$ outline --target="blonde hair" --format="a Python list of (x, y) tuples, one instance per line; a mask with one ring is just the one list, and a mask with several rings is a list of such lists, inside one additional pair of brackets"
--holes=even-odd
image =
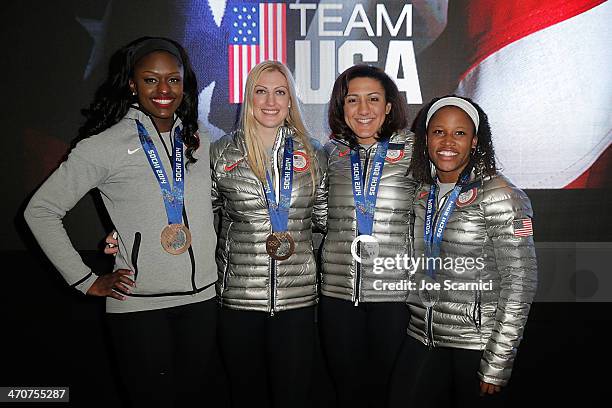
[(309, 140), (308, 132), (303, 120), (295, 88), (295, 82), (288, 68), (283, 64), (277, 61), (266, 60), (256, 65), (247, 76), (243, 105), (241, 110), (239, 127), (244, 136), (247, 150), (247, 162), (254, 173), (260, 181), (266, 183), (266, 166), (268, 155), (261, 140), (256, 134), (257, 123), (254, 115), (252, 102), (254, 97), (255, 87), (261, 75), (266, 71), (279, 71), (287, 80), (290, 99), (290, 104), (287, 117), (284, 124), (293, 130), (295, 139), (301, 143), (305, 150), (308, 157), (311, 161), (311, 177), (314, 191), (318, 177), (316, 173), (318, 168), (313, 148)]

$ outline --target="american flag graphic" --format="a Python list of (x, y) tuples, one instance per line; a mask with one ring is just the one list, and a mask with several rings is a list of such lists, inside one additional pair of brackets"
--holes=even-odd
[(513, 222), (514, 236), (519, 237), (527, 237), (533, 235), (532, 222), (531, 218), (525, 218), (521, 219), (515, 220)]
[(261, 61), (274, 60), (286, 63), (286, 3), (260, 3), (259, 4), (239, 5), (233, 6), (230, 11), (231, 25), (228, 54), (229, 58), (229, 103), (242, 103), (246, 79), (251, 69)]

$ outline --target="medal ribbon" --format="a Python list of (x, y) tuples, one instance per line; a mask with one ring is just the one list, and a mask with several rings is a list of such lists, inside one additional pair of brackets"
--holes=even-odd
[[(433, 226), (434, 207), (434, 203), (436, 199), (437, 187), (436, 181), (431, 186), (427, 201), (426, 214), (424, 228), (425, 251), (427, 257), (438, 257), (440, 253), (440, 246), (446, 225), (455, 207), (457, 199), (466, 183), (468, 182), (471, 170), (469, 169), (462, 174), (458, 183), (457, 183), (440, 211), (440, 215), (435, 224)], [(433, 265), (436, 263), (427, 261), (427, 274), (430, 278), (435, 279), (435, 271)]]
[(175, 128), (174, 136), (173, 179), (173, 185), (170, 186), (168, 177), (161, 161), (157, 150), (145, 127), (140, 121), (136, 120), (138, 131), (140, 141), (147, 158), (160, 187), (168, 220), (168, 224), (181, 224), (184, 198), (184, 179), (183, 156), (183, 143), (181, 131), (180, 127)]
[(279, 194), (280, 200), (277, 202), (271, 178), (268, 171), (266, 171), (267, 182), (265, 186), (265, 191), (267, 199), (270, 218), (273, 232), (283, 232), (288, 230), (288, 220), (293, 178), (293, 140), (291, 136), (287, 135), (285, 139), (284, 152), (282, 166), (282, 176), (279, 181), (280, 185), (280, 189)]
[(358, 149), (351, 150), (351, 161), (352, 187), (354, 199), (358, 231), (358, 235), (371, 235), (373, 230), (374, 216), (377, 198), (378, 189), (382, 175), (389, 144), (389, 140), (385, 140), (378, 145), (376, 149), (374, 160), (368, 183), (365, 187), (368, 191), (364, 191), (364, 180), (360, 157)]

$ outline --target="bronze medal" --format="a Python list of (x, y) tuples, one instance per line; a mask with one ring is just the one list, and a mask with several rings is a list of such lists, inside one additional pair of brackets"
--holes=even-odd
[(276, 260), (285, 260), (289, 258), (294, 252), (295, 248), (295, 242), (291, 236), (286, 232), (274, 232), (267, 237), (266, 242), (266, 251), (270, 257)]
[(189, 230), (184, 224), (169, 224), (161, 231), (161, 244), (165, 251), (173, 255), (178, 255), (186, 252), (191, 245), (191, 235)]

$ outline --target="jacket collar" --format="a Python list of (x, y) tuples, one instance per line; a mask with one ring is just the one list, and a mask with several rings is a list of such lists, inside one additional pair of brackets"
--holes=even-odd
[(469, 180), (464, 187), (463, 186), (462, 192), (468, 191), (474, 187), (479, 188), (482, 184), (483, 178), (473, 169), (472, 169)]
[[(394, 144), (398, 144), (403, 145), (405, 144), (408, 138), (411, 133), (408, 129), (403, 129), (393, 133), (389, 139), (390, 145)], [(345, 146), (350, 148), (349, 144), (346, 140), (339, 138), (335, 138), (331, 140), (337, 145)], [(360, 145), (357, 145), (357, 149), (367, 150)], [(373, 146), (377, 144), (379, 142), (375, 142)]]
[[(150, 115), (143, 110), (138, 104), (133, 104), (135, 105), (131, 105), (125, 117), (129, 119), (136, 120), (140, 121), (145, 127), (149, 132), (153, 131), (157, 132), (158, 131)], [(181, 119), (175, 113), (174, 118), (174, 122), (171, 131), (174, 131), (175, 128), (182, 125)]]
[(237, 147), (240, 151), (243, 157), (246, 158), (247, 156), (247, 149), (245, 137), (243, 132), (241, 129), (237, 129), (231, 133), (231, 138), (233, 142)]
[[(284, 145), (284, 142), (286, 135), (295, 135), (294, 130), (290, 127), (286, 126), (282, 126), (277, 133), (275, 142), (274, 143), (273, 153), (277, 153)], [(232, 133), (232, 139), (237, 147), (241, 152), (244, 158), (247, 158), (248, 154), (244, 132), (240, 128)], [(294, 137), (294, 151), (299, 149), (304, 146)]]
[(339, 139), (332, 139), (331, 141), (338, 146), (342, 146), (351, 149), (361, 150), (365, 152), (366, 151), (370, 149), (378, 143), (379, 142), (375, 142), (371, 147), (367, 149), (362, 146), (359, 143), (356, 147), (351, 147), (349, 143), (346, 140), (337, 138)]
[[(483, 182), (488, 176), (484, 178), (478, 173), (473, 169), (470, 174), (470, 178), (468, 182), (461, 190), (462, 193), (470, 190), (473, 188), (479, 188)], [(422, 191), (429, 191), (430, 184), (426, 183), (421, 183), (419, 190)]]
[(394, 132), (390, 138), (390, 144), (405, 144), (408, 138), (411, 133), (408, 129), (403, 129), (396, 132)]

